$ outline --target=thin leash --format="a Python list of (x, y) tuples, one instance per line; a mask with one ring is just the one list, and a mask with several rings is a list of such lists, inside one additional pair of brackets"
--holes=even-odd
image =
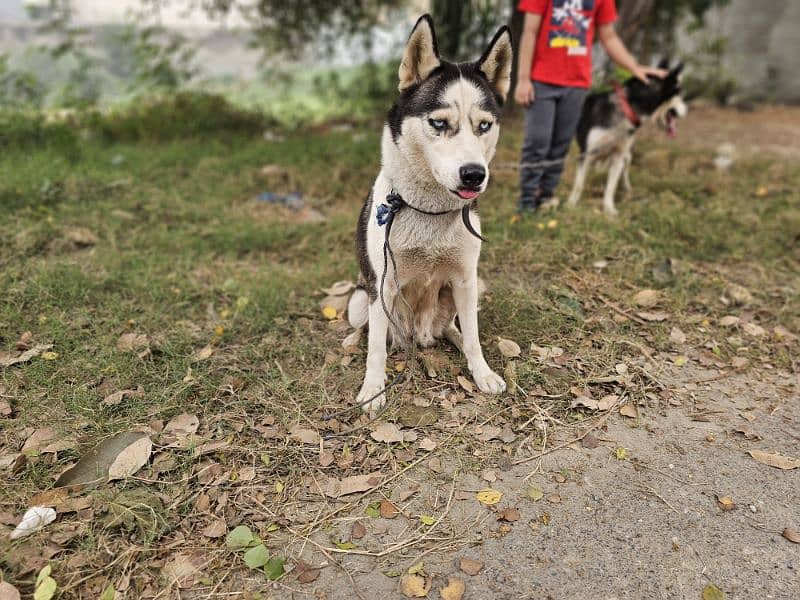
[(573, 157), (567, 156), (560, 159), (553, 159), (534, 162), (506, 163), (497, 163), (493, 165), (493, 169), (498, 170), (531, 170), (566, 164), (571, 160), (580, 161), (600, 153), (617, 145), (623, 138), (628, 136), (635, 128), (631, 127), (612, 135), (611, 139), (588, 151), (579, 154)]
[[(414, 206), (405, 201), (402, 196), (393, 189), (386, 197), (386, 203), (380, 204), (377, 208), (376, 219), (378, 226), (385, 227), (385, 235), (383, 247), (384, 264), (379, 291), (379, 295), (384, 313), (396, 331), (401, 331), (390, 310), (385, 301), (384, 289), (390, 259), (392, 264), (392, 272), (396, 293), (404, 304), (409, 314), (413, 315), (413, 310), (402, 292), (398, 276), (396, 260), (390, 242), (390, 236), (395, 217), (403, 208), (407, 207), (419, 213), (431, 216), (439, 216), (452, 213), (460, 210), (463, 222), (468, 232), (482, 241), (487, 242), (474, 228), (469, 218), (469, 214), (472, 204), (466, 205), (461, 209), (446, 211), (428, 211)], [(368, 404), (405, 379), (405, 372), (416, 359), (416, 343), (414, 327), (412, 322), (410, 329), (410, 338), (404, 346), (407, 357), (405, 369), (399, 373), (382, 389), (371, 397), (359, 403), (323, 417), (322, 421), (328, 421), (348, 413), (354, 408), (359, 408)], [(378, 419), (388, 407), (388, 402), (375, 416), (365, 423), (342, 432), (324, 435), (326, 439), (348, 435), (367, 426)]]

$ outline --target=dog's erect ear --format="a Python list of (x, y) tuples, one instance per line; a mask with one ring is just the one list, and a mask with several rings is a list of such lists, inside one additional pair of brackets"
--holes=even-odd
[(424, 14), (417, 22), (407, 42), (399, 69), (399, 90), (402, 91), (411, 86), (422, 82), (441, 64), (432, 19), (429, 14)]
[(669, 70), (670, 60), (668, 57), (663, 57), (659, 62), (657, 66), (658, 68), (666, 70)]
[(510, 32), (508, 26), (503, 26), (498, 31), (477, 63), (480, 70), (486, 77), (499, 99), (504, 102), (509, 91), (511, 70), (513, 61), (513, 50)]

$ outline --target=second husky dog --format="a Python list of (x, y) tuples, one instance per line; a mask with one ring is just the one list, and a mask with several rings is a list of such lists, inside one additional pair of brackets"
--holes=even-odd
[[(628, 172), (632, 156), (631, 152), (636, 133), (645, 120), (652, 118), (672, 137), (675, 132), (676, 119), (687, 115), (687, 107), (681, 96), (681, 73), (683, 65), (679, 64), (672, 68), (664, 79), (651, 78), (649, 85), (633, 78), (612, 92), (602, 92), (589, 95), (585, 101), (577, 131), (577, 139), (581, 154), (573, 188), (568, 201), (568, 206), (576, 206), (582, 194), (585, 180), (593, 164), (603, 160), (609, 164), (609, 171), (603, 202), (604, 212), (611, 216), (618, 214), (613, 200), (621, 176), (628, 192), (631, 188)], [(660, 68), (669, 69), (669, 62), (665, 60), (658, 64)]]
[(368, 325), (368, 351), (364, 381), (356, 401), (367, 411), (376, 411), (385, 404), (387, 336), (402, 344), (414, 340), (427, 347), (443, 335), (463, 351), (478, 389), (486, 393), (502, 393), (506, 382), (487, 365), (479, 341), (477, 313), (480, 283), (476, 270), (481, 247), (480, 226), (475, 204), (479, 195), (485, 191), (489, 178), (488, 166), (494, 155), (499, 132), (500, 109), (508, 94), (513, 53), (509, 29), (501, 27), (477, 62), (454, 64), (441, 59), (431, 18), (427, 14), (418, 20), (407, 42), (399, 70), (399, 98), (389, 112), (382, 135), (382, 168), (360, 215), (357, 230), (357, 251), (360, 267), (359, 285), (348, 303), (348, 319), (357, 330)]

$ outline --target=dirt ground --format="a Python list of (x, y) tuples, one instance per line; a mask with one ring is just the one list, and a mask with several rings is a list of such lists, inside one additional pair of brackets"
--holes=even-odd
[[(674, 392), (669, 402), (640, 408), (640, 418), (632, 420), (616, 415), (595, 433), (600, 445), (590, 450), (559, 430), (551, 443), (569, 445), (536, 461), (504, 470), (502, 464), (492, 468), (498, 479), (490, 485), (504, 494), (499, 511), (489, 511), (474, 501), (473, 492), (488, 485), (476, 473), (456, 475), (456, 490), (468, 492), (450, 508), (455, 548), (411, 557), (410, 564), (421, 560), (435, 590), (445, 586), (452, 575), (466, 583), (466, 599), (569, 598), (592, 599), (699, 599), (709, 583), (724, 591), (726, 599), (788, 599), (800, 597), (800, 548), (780, 535), (785, 527), (796, 527), (800, 514), (800, 472), (765, 467), (745, 452), (756, 449), (796, 454), (800, 439), (800, 381), (796, 374), (765, 372), (719, 378), (719, 371), (696, 369), (688, 373), (663, 373), (663, 380)], [(382, 574), (375, 559), (347, 557), (339, 561), (353, 576), (355, 588), (334, 568), (319, 586), (327, 599), (402, 598), (397, 581)], [(420, 496), (443, 507), (453, 465), (447, 465), (439, 481), (423, 482)], [(378, 547), (387, 543), (386, 520), (365, 519), (368, 540)], [(458, 568), (462, 556), (483, 563), (480, 573), (471, 577)], [(519, 509), (519, 520), (504, 525), (496, 515), (508, 506)], [(729, 496), (735, 506), (725, 511), (717, 499)], [(526, 492), (533, 486), (545, 495), (536, 502)], [(626, 448), (626, 460), (617, 460), (616, 448)]]

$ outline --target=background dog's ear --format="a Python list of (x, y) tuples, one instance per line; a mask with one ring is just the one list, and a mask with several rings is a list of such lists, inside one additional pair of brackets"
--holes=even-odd
[(658, 68), (662, 69), (669, 70), (670, 61), (669, 57), (662, 57), (657, 66)]
[(424, 14), (417, 22), (408, 39), (399, 69), (399, 90), (402, 91), (411, 86), (422, 82), (441, 64), (431, 15)]
[(513, 50), (510, 32), (508, 26), (503, 26), (497, 32), (478, 62), (478, 67), (486, 77), (501, 102), (505, 102), (510, 86), (510, 78), (513, 59)]

